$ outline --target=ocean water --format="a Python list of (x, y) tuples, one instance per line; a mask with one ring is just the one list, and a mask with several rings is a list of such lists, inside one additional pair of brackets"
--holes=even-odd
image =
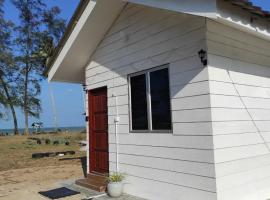
[[(74, 132), (78, 132), (85, 131), (86, 128), (84, 127), (61, 127), (57, 128), (62, 130), (60, 131)], [(12, 135), (14, 130), (12, 129), (1, 129), (0, 127), (0, 135), (5, 134)], [(41, 132), (51, 132), (55, 131), (55, 128), (53, 127), (45, 127), (40, 129)], [(31, 133), (35, 132), (35, 129), (29, 128), (30, 132)], [(22, 133), (24, 132), (24, 129), (19, 129), (19, 132)]]

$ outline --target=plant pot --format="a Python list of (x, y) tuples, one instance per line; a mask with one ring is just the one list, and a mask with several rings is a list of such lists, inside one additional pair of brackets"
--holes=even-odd
[(111, 182), (110, 184), (109, 182), (107, 189), (109, 196), (114, 197), (118, 197), (122, 195), (123, 191), (123, 183), (121, 182)]

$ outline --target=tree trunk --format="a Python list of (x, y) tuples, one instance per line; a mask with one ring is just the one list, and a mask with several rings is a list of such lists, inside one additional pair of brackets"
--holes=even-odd
[(14, 135), (18, 135), (19, 133), (18, 125), (16, 113), (14, 108), (13, 104), (10, 104), (10, 106), (12, 113), (13, 118), (14, 130)]
[(24, 90), (24, 110), (25, 124), (25, 128), (24, 133), (25, 135), (29, 135), (29, 131), (28, 118), (29, 115), (28, 110), (28, 73), (29, 75), (28, 71), (28, 67), (26, 67), (25, 71), (25, 75)]
[(0, 77), (0, 79), (4, 89), (8, 102), (9, 106), (10, 107), (13, 118), (14, 130), (14, 134), (17, 135), (19, 134), (18, 125), (17, 118), (14, 106), (11, 98), (6, 84), (2, 77)]

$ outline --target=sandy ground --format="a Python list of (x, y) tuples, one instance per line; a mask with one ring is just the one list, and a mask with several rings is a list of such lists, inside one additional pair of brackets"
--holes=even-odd
[[(0, 172), (0, 200), (42, 200), (47, 199), (38, 194), (39, 191), (44, 191), (61, 187), (61, 183), (68, 180), (74, 180), (78, 178), (83, 177), (83, 172), (80, 165), (71, 164), (73, 165), (48, 166), (22, 169), (18, 169)], [(80, 194), (72, 197), (65, 198), (65, 200), (75, 200), (85, 197), (84, 195)]]
[[(74, 184), (75, 180), (83, 177), (83, 170), (81, 169), (81, 165), (69, 164), (68, 165), (50, 166), (38, 167), (21, 169), (17, 169), (6, 171), (0, 172), (0, 200), (48, 200), (48, 198), (42, 196), (37, 192), (41, 191), (45, 191), (62, 187), (67, 187), (74, 190), (81, 192), (80, 194), (60, 199), (58, 200), (80, 200), (84, 198), (101, 194), (97, 192), (83, 188)], [(118, 198), (111, 198), (107, 195), (97, 198), (93, 198), (96, 200), (143, 200), (143, 199), (131, 196), (125, 194)]]
[[(100, 193), (77, 186), (74, 184), (75, 180), (79, 179), (83, 177), (83, 171), (82, 166), (85, 166), (85, 159), (84, 161), (85, 152), (79, 151), (79, 141), (84, 140), (86, 135), (82, 133), (61, 133), (57, 134), (52, 134), (36, 135), (34, 136), (43, 139), (42, 145), (38, 145), (35, 141), (29, 140), (27, 136), (20, 136), (0, 137), (0, 200), (43, 200), (47, 199), (39, 194), (40, 191), (45, 191), (62, 187), (66, 187), (81, 192), (80, 194), (64, 198), (61, 200), (80, 200), (85, 197), (94, 196)], [(39, 159), (32, 159), (32, 153), (46, 152), (67, 151), (69, 150), (75, 151), (76, 155), (70, 155), (59, 158), (60, 157), (51, 157)], [(50, 144), (51, 145), (44, 144), (44, 139), (49, 138), (52, 140), (68, 140), (71, 144), (67, 146), (63, 144), (56, 145)], [(113, 200), (140, 200), (137, 198), (126, 195), (124, 195)], [(107, 196), (103, 196), (96, 200), (105, 200), (112, 199)]]

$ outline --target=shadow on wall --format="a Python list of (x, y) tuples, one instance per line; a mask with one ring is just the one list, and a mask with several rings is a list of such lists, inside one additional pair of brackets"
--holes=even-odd
[[(97, 73), (88, 73), (92, 67), (88, 68), (86, 73), (86, 77), (87, 83), (92, 89), (98, 88), (109, 85), (109, 88), (113, 88), (117, 89), (126, 85), (125, 92), (119, 90), (120, 94), (116, 90), (116, 95), (122, 96), (127, 94), (128, 90), (127, 77), (130, 74), (161, 66), (169, 63), (170, 82), (171, 94), (171, 98), (177, 98), (177, 96), (181, 95), (181, 90), (193, 83), (198, 82), (203, 82), (208, 80), (207, 74), (207, 70), (202, 64), (198, 55), (198, 51), (202, 49), (205, 41), (200, 40), (196, 42), (197, 46), (186, 49), (177, 49), (173, 48), (168, 51), (158, 55), (139, 61), (127, 64), (123, 66), (117, 67), (119, 62), (121, 62), (121, 58), (115, 63), (103, 63), (99, 61), (93, 61), (95, 69), (101, 69), (104, 71)], [(113, 90), (109, 90), (108, 96), (111, 97), (110, 93)]]

